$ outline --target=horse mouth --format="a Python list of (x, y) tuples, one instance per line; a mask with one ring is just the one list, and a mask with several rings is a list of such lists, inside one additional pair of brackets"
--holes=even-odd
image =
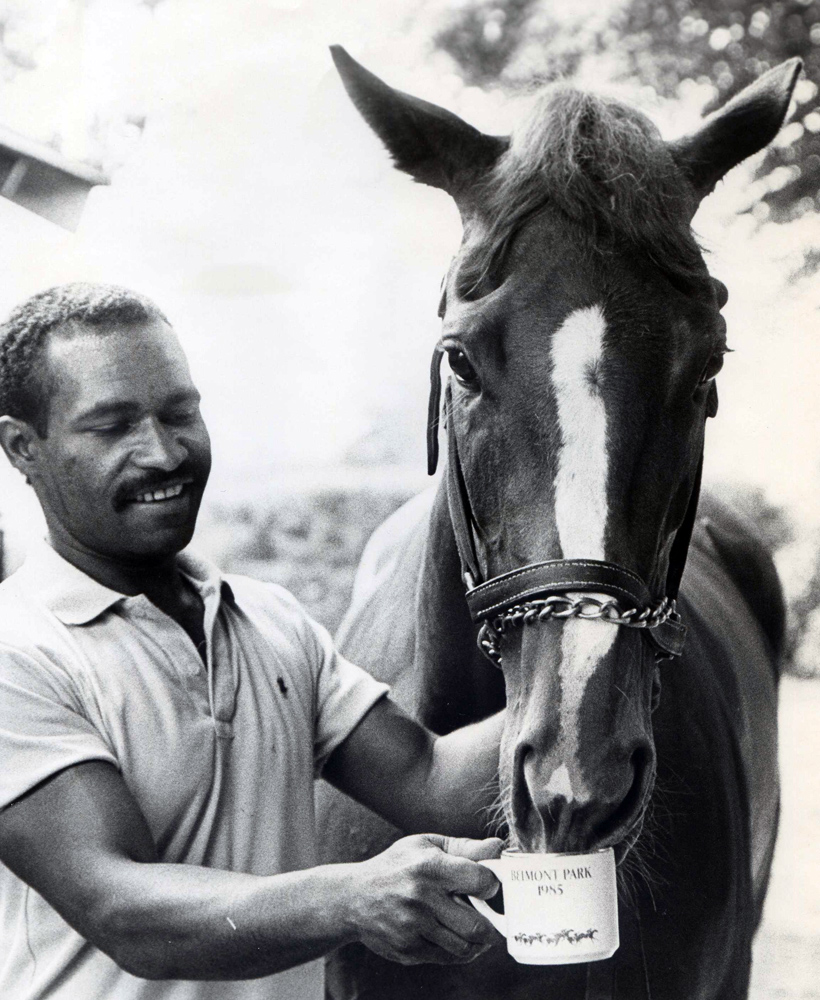
[[(644, 816), (643, 812), (619, 842), (607, 845), (613, 847), (616, 865), (621, 865), (633, 850), (641, 837), (644, 825)], [(528, 846), (512, 833), (508, 824), (503, 822), (492, 835), (502, 839), (505, 849), (515, 850), (524, 853), (554, 853), (550, 848), (542, 845)], [(594, 847), (587, 850), (579, 849), (576, 853), (592, 853), (600, 848)]]
[(609, 799), (603, 794), (580, 804), (563, 796), (545, 797), (533, 794), (526, 780), (514, 780), (506, 795), (502, 791), (503, 811), (500, 836), (512, 847), (527, 853), (588, 853), (606, 848), (613, 848), (617, 864), (622, 862), (640, 838), (655, 786), (654, 754), (648, 750), (636, 750), (632, 756), (633, 781), (620, 801)]

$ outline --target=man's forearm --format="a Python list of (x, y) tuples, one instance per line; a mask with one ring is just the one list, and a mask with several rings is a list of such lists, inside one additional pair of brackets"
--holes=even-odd
[[(81, 935), (133, 975), (148, 979), (250, 979), (272, 974), (320, 956), (349, 941), (359, 941), (387, 959), (404, 962), (467, 962), (486, 948), (494, 931), (460, 896), (490, 896), (497, 886), (494, 875), (473, 860), (498, 856), (499, 841), (455, 842), (434, 835), (403, 838), (369, 860), (263, 877), (159, 860), (147, 823), (117, 770), (107, 762), (89, 761), (63, 770), (0, 812), (0, 859), (16, 876), (31, 886)], [(432, 736), (413, 723), (425, 746), (431, 746)]]
[(429, 827), (451, 836), (470, 837), (483, 837), (493, 834), (495, 830), (489, 830), (491, 815), (498, 798), (498, 772), (499, 748), (504, 722), (504, 711), (482, 721), (437, 738), (434, 743), (426, 782), (430, 815), (423, 818)]
[(78, 922), (80, 931), (130, 973), (147, 979), (229, 979), (262, 977), (314, 959), (354, 939), (356, 934), (346, 901), (351, 895), (354, 865), (323, 866), (306, 871), (262, 877), (185, 865), (118, 861), (108, 899), (90, 907)]
[(457, 837), (486, 837), (490, 813), (497, 799), (499, 750), (505, 715), (503, 711), (482, 721), (438, 738), (387, 698), (375, 705), (354, 731), (336, 750), (326, 765), (324, 776), (335, 785), (406, 832), (435, 832)]

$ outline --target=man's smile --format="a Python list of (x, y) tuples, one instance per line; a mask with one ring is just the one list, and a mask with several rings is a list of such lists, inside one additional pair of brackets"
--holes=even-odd
[(132, 502), (145, 504), (166, 501), (180, 496), (188, 485), (190, 485), (191, 479), (187, 481), (165, 486), (137, 494), (133, 498)]

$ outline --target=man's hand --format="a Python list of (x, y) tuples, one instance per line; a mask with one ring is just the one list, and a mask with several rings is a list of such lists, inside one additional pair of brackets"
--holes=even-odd
[(354, 866), (353, 878), (358, 879), (352, 898), (352, 915), (357, 938), (381, 957), (404, 964), (428, 963), (451, 964), (470, 962), (487, 949), (495, 936), (492, 926), (459, 895), (471, 895), (486, 899), (495, 894), (499, 883), (489, 870), (474, 862), (499, 856), (503, 842), (495, 838), (479, 841), (424, 834), (401, 839), (376, 857)]

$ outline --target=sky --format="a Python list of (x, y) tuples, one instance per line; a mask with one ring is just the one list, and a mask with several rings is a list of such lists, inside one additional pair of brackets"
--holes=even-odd
[[(428, 360), (438, 334), (436, 311), (440, 280), (460, 240), (459, 217), (446, 194), (416, 185), (391, 168), (388, 157), (352, 108), (332, 67), (327, 45), (337, 42), (393, 85), (449, 107), (486, 131), (504, 132), (521, 113), (514, 102), (464, 86), (444, 56), (431, 54), (429, 37), (448, 6), (444, 0), (356, 0), (234, 0), (230, 3), (169, 0), (150, 10), (129, 0), (89, 0), (83, 6), (55, 0), (30, 0), (16, 30), (22, 47), (42, 36), (36, 71), (20, 73), (0, 89), (0, 123), (41, 139), (60, 133), (65, 153), (84, 158), (100, 152), (86, 137), (90, 116), (121, 123), (126, 115), (139, 123), (106, 132), (111, 187), (92, 190), (78, 233), (68, 233), (0, 199), (0, 313), (41, 288), (68, 280), (103, 280), (132, 286), (154, 297), (173, 321), (189, 353), (214, 441), (213, 496), (229, 500), (256, 495), (298, 471), (319, 478), (335, 475), (339, 464), (373, 430), (392, 443), (396, 460), (420, 486), (424, 484), (424, 430)], [(714, 477), (751, 480), (810, 523), (820, 523), (817, 500), (820, 344), (815, 332), (818, 300), (811, 287), (784, 287), (798, 246), (817, 242), (817, 225), (752, 234), (748, 221), (733, 224), (731, 208), (749, 195), (748, 177), (738, 170), (696, 221), (711, 253), (711, 266), (732, 290), (727, 312), (733, 353), (720, 380), (721, 414), (710, 428), (706, 470)], [(31, 497), (5, 466), (0, 473), (0, 507), (12, 541), (37, 528)], [(699, 105), (696, 94), (674, 108), (652, 108), (670, 134), (692, 126)], [(606, 68), (595, 63), (586, 74), (599, 80)]]

